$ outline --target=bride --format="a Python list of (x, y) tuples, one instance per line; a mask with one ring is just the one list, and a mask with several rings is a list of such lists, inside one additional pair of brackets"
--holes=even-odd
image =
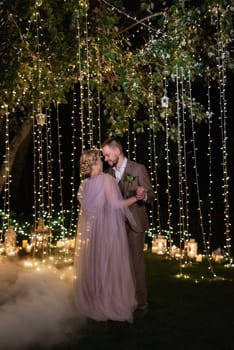
[(75, 285), (75, 299), (79, 312), (88, 318), (100, 321), (110, 320), (119, 321), (127, 321), (132, 322), (133, 318), (133, 313), (136, 306), (135, 293), (135, 286), (131, 270), (126, 229), (126, 221), (133, 223), (134, 219), (132, 217), (128, 207), (137, 201), (136, 197), (131, 197), (127, 199), (123, 199), (115, 179), (110, 175), (103, 172), (103, 164), (97, 149), (91, 149), (83, 152), (80, 159), (80, 173), (86, 177), (81, 183), (78, 192), (78, 199), (80, 203), (80, 210), (79, 214), (74, 263)]

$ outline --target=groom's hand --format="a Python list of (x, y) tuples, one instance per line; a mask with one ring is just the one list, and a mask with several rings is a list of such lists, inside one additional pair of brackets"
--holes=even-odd
[(136, 190), (136, 196), (137, 200), (144, 200), (146, 193), (146, 189), (144, 187), (140, 186), (138, 186)]

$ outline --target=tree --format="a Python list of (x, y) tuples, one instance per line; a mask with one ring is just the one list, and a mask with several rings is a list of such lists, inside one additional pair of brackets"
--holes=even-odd
[[(21, 122), (56, 103), (66, 103), (69, 90), (79, 89), (80, 97), (80, 105), (86, 115), (100, 112), (109, 128), (109, 134), (125, 135), (131, 121), (136, 132), (144, 132), (146, 127), (154, 128), (154, 133), (165, 128), (165, 118), (160, 100), (165, 93), (170, 97), (168, 112), (171, 136), (176, 134), (175, 116), (176, 112), (176, 78), (189, 79), (193, 82), (206, 83), (210, 80), (219, 80), (223, 70), (233, 70), (233, 59), (230, 54), (233, 47), (233, 7), (230, 0), (216, 1), (210, 0), (194, 2), (182, 0), (152, 2), (148, 0), (135, 2), (133, 6), (131, 1), (115, 1), (111, 3), (104, 0), (89, 1), (85, 0), (77, 2), (76, 0), (63, 1), (47, 0), (12, 1), (8, 0), (0, 4), (1, 22), (0, 27), (2, 42), (0, 50), (1, 65), (0, 78), (0, 97), (2, 116), (5, 112), (4, 105), (8, 106), (11, 119), (18, 118), (21, 112)], [(189, 95), (185, 93), (185, 104), (192, 103), (195, 120), (199, 122), (207, 117), (204, 108), (198, 101), (191, 101)], [(154, 111), (152, 118), (152, 107)]]

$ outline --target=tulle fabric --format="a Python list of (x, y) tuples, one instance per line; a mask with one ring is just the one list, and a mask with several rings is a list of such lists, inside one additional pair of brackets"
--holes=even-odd
[(125, 224), (126, 220), (132, 221), (133, 219), (128, 208), (123, 206), (122, 197), (115, 179), (110, 174), (102, 174), (84, 180), (80, 187), (78, 194), (78, 199), (81, 204), (81, 208), (78, 221), (75, 256), (75, 293), (76, 303), (80, 313), (89, 318), (102, 321), (108, 320), (125, 321), (131, 322), (134, 309), (136, 305), (135, 296), (135, 287), (132, 275)]

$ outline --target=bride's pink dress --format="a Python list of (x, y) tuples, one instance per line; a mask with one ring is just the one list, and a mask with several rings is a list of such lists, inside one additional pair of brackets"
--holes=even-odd
[(76, 240), (75, 257), (75, 297), (79, 312), (89, 318), (96, 320), (106, 320), (127, 321), (131, 322), (134, 309), (136, 305), (135, 296), (135, 288), (131, 270), (126, 229), (125, 224), (126, 220), (133, 220), (130, 212), (128, 208), (123, 206), (121, 193), (115, 180), (110, 174), (101, 174), (89, 178), (83, 181), (78, 192), (78, 199), (81, 205), (78, 221), (78, 228)]

